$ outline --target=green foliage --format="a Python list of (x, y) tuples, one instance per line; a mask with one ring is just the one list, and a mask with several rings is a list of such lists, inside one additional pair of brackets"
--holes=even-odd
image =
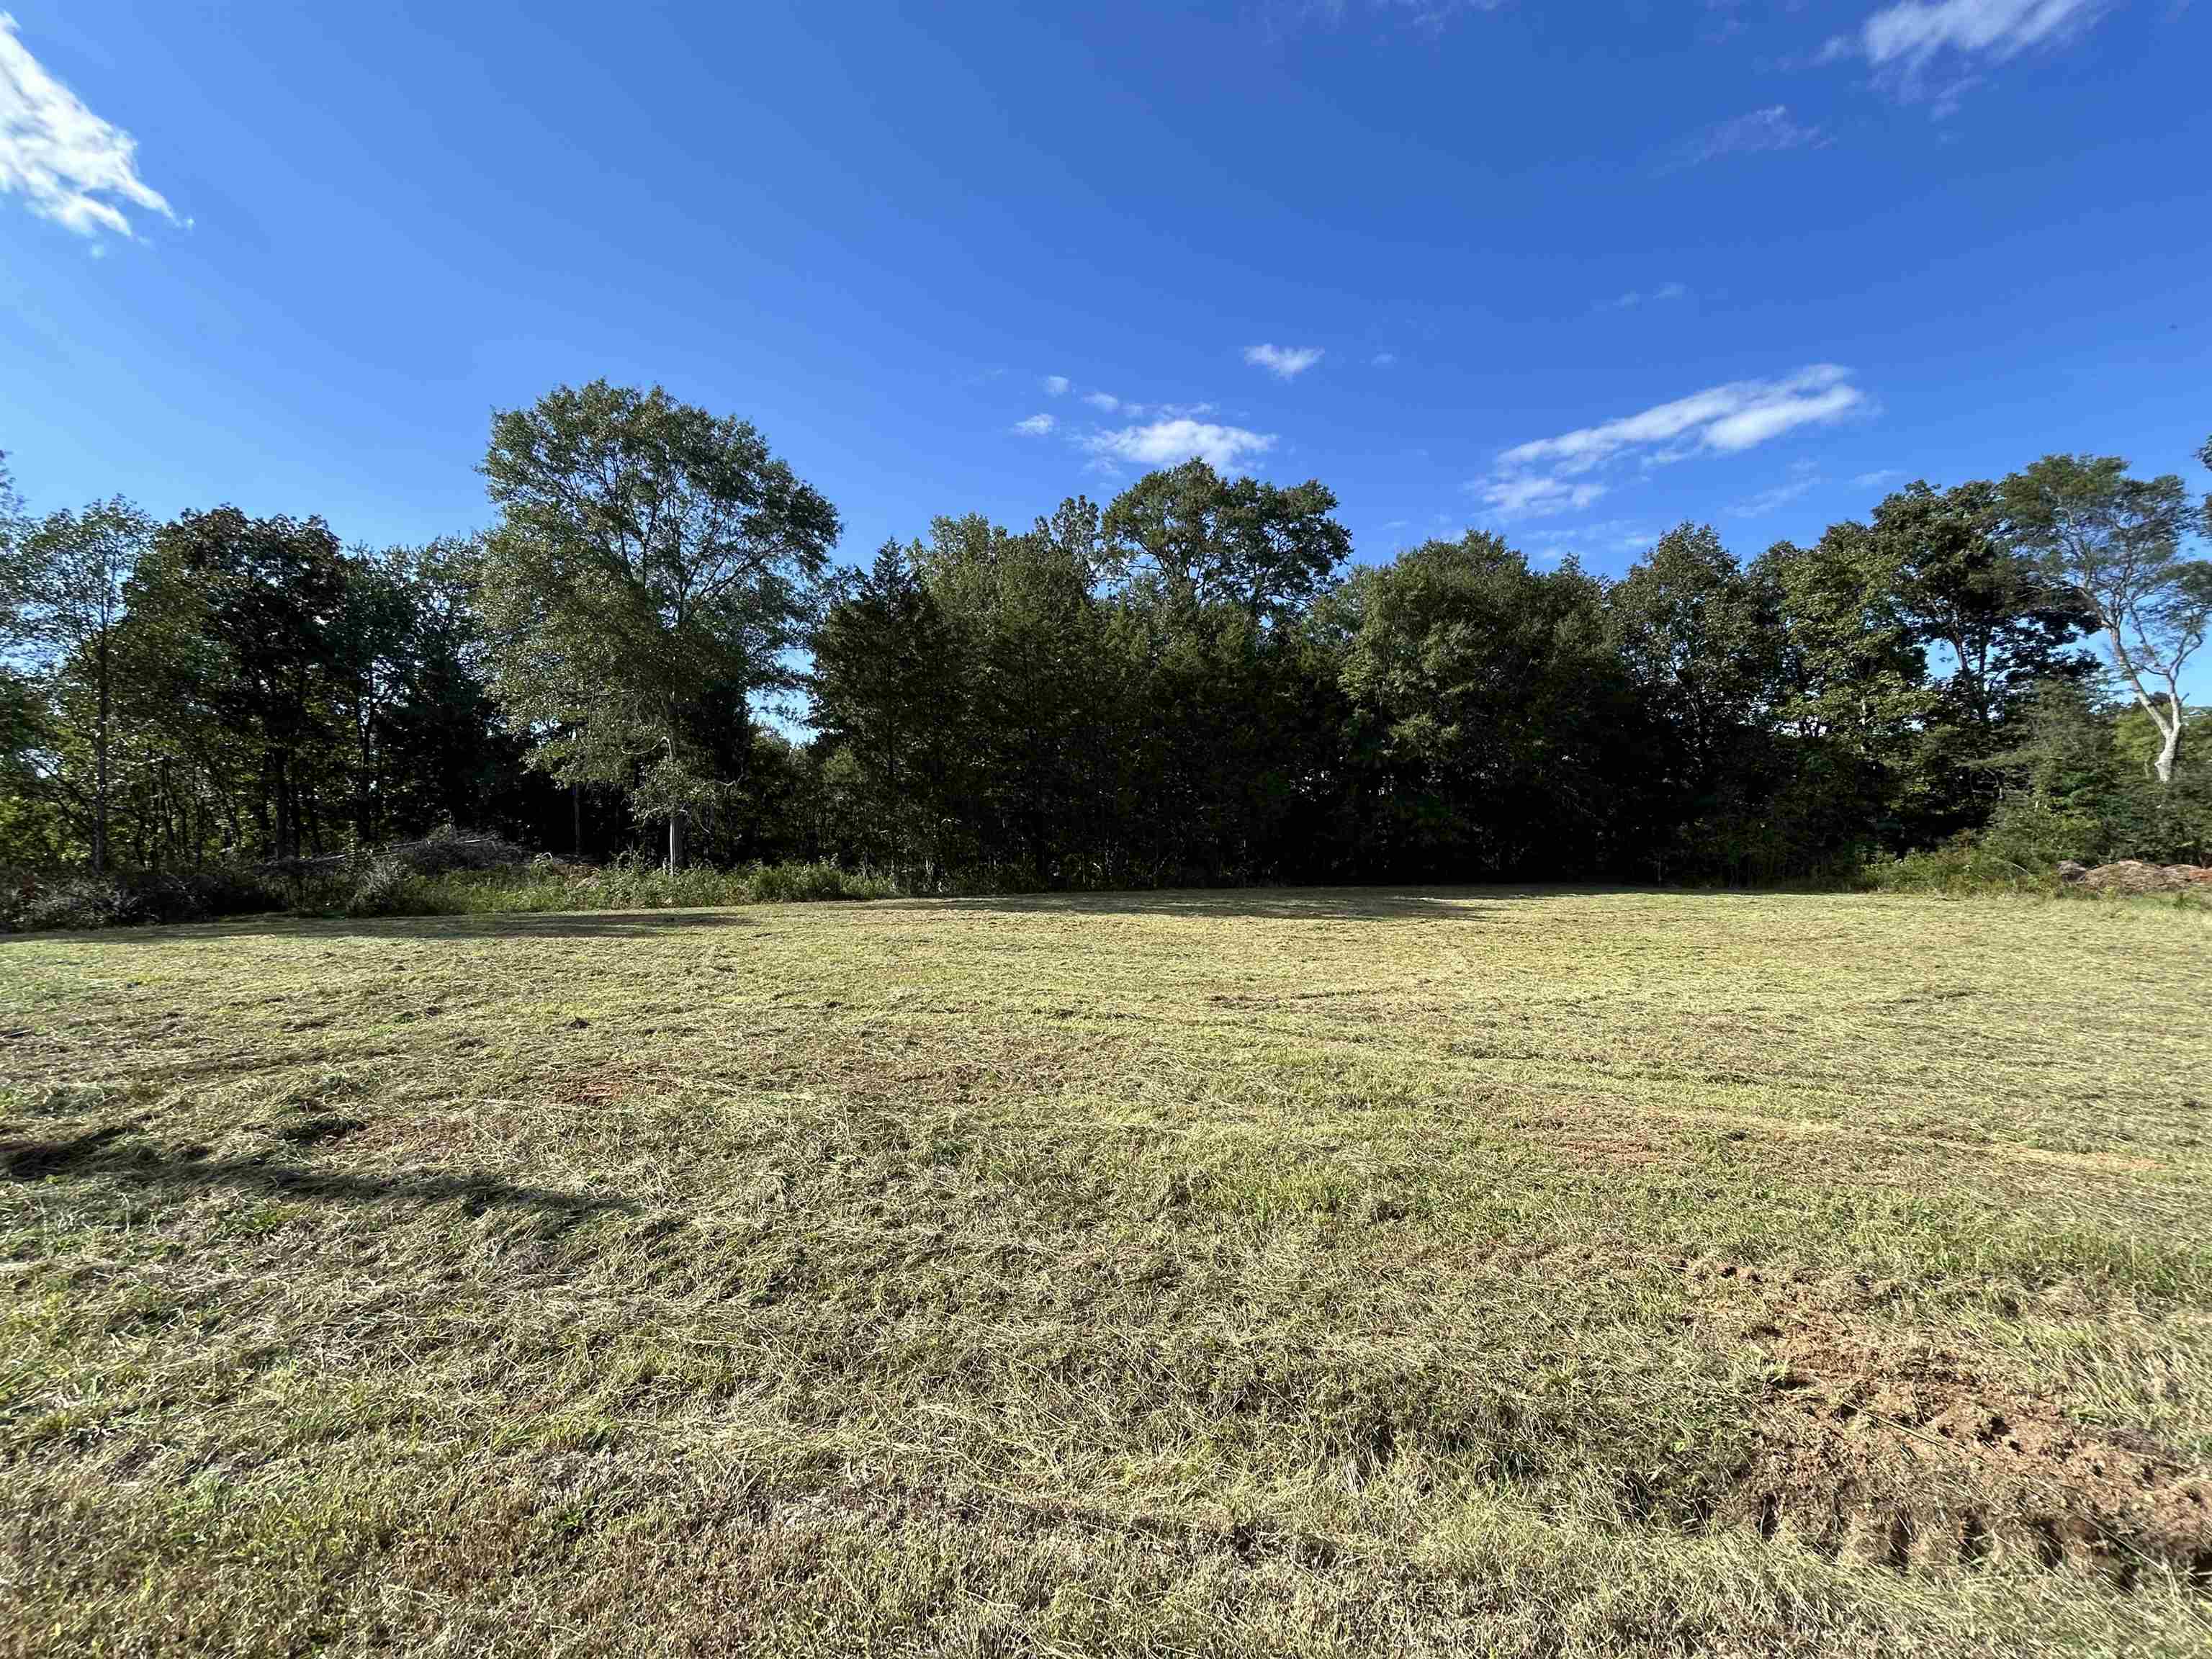
[(2212, 631), (2212, 561), (2182, 557), (2183, 541), (2204, 528), (2203, 513), (2175, 475), (2136, 480), (2119, 458), (2051, 455), (2006, 478), (2001, 495), (2019, 544), (2041, 559), (2052, 580), (2069, 585), (2094, 613), (2116, 671), (2159, 730), (2160, 741), (2153, 764), (2160, 783), (2170, 783), (2185, 720), (2181, 680), (2188, 661)]
[(492, 684), (511, 726), (532, 743), (531, 761), (564, 783), (597, 783), (625, 792), (639, 820), (667, 823), (670, 869), (682, 866), (684, 826), (722, 805), (728, 783), (700, 728), (717, 708), (743, 718), (750, 696), (787, 681), (783, 655), (794, 643), (839, 523), (830, 505), (776, 459), (751, 425), (676, 402), (657, 387), (647, 394), (600, 382), (550, 392), (532, 408), (497, 412), (483, 469), (501, 521), (479, 546), (476, 592), (489, 623)]
[[(1987, 847), (2002, 856), (2045, 867), (2064, 858), (2093, 864), (2135, 857), (2155, 862), (2201, 861), (2212, 854), (2212, 756), (2201, 738), (2179, 746), (2172, 776), (2160, 781), (2154, 764), (2166, 737), (2142, 708), (2100, 703), (2079, 681), (2062, 680), (2045, 684), (2019, 724), (2019, 742), (1990, 763), (2005, 787), (1983, 837)], [(2188, 730), (2212, 731), (2212, 720), (2201, 712), (2184, 723)]]
[(897, 896), (898, 890), (888, 878), (860, 875), (821, 861), (758, 864), (723, 870), (693, 865), (672, 873), (658, 862), (632, 857), (602, 869), (564, 865), (545, 859), (518, 870), (387, 877), (391, 908), (353, 914), (464, 915), (523, 912), (642, 910), (836, 900), (866, 900)]
[(1195, 459), (1148, 475), (1115, 500), (1097, 528), (1118, 574), (1151, 603), (1188, 614), (1224, 606), (1240, 608), (1256, 623), (1279, 627), (1294, 621), (1329, 584), (1351, 552), (1349, 534), (1334, 517), (1337, 498), (1317, 480), (1284, 489), (1249, 477), (1224, 481), (1204, 460)]
[[(483, 471), (501, 520), (481, 538), (347, 552), (321, 520), (190, 512), (155, 532), (119, 502), (29, 524), (3, 512), (7, 647), (0, 652), (0, 857), (44, 867), (88, 862), (164, 871), (265, 861), (310, 905), (371, 909), (460, 901), (362, 863), (362, 854), (449, 821), (586, 860), (628, 858), (665, 825), (670, 867), (822, 865), (908, 893), (1522, 876), (1751, 884), (1847, 878), (1856, 866), (1977, 835), (1991, 859), (2039, 872), (2063, 857), (2207, 857), (2209, 783), (2178, 676), (2212, 614), (2212, 564), (2183, 556), (2203, 517), (2173, 479), (2133, 480), (2118, 460), (2051, 456), (2004, 482), (1908, 486), (1804, 548), (1781, 543), (1745, 566), (1707, 526), (1670, 530), (1620, 580), (1540, 568), (1494, 534), (1424, 544), (1345, 575), (1351, 542), (1325, 486), (1224, 478), (1198, 460), (1142, 477), (1103, 507), (1077, 495), (1021, 532), (961, 514), (824, 580), (836, 517), (745, 422), (599, 381), (495, 416)], [(2106, 706), (2081, 642), (2092, 623), (2135, 707)], [(804, 687), (808, 730), (778, 729), (781, 694)]]
[(91, 928), (204, 921), (228, 915), (272, 912), (284, 908), (284, 896), (254, 871), (215, 866), (202, 870), (169, 872), (121, 872), (98, 874), (83, 871), (55, 872), (0, 867), (0, 932)]
[(2057, 896), (2063, 890), (2053, 868), (2056, 860), (2021, 862), (1978, 837), (1962, 836), (1937, 847), (1870, 860), (1858, 873), (1856, 884), (1869, 891), (1957, 896), (1993, 893), (2015, 893)]
[(438, 908), (429, 893), (419, 889), (418, 879), (402, 860), (388, 857), (376, 857), (365, 863), (356, 875), (342, 907), (349, 916), (375, 916), (404, 914), (437, 914)]
[(1573, 565), (1540, 574), (1498, 537), (1472, 532), (1457, 542), (1425, 542), (1386, 567), (1359, 571), (1347, 586), (1331, 623), (1346, 639), (1340, 674), (1349, 709), (1361, 848), (1389, 872), (1465, 880), (1520, 871), (1575, 873), (1597, 866), (1605, 854), (1607, 775), (1627, 688), (1608, 643), (1601, 587)]

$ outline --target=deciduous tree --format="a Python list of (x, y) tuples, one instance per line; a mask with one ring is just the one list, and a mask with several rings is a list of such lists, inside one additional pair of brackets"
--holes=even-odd
[(2200, 525), (2202, 508), (2188, 498), (2178, 475), (2136, 480), (2121, 458), (2051, 454), (2003, 481), (2002, 499), (2019, 545), (2039, 556), (2055, 578), (2068, 582), (2093, 611), (2114, 667), (2160, 734), (2152, 768), (2160, 784), (2170, 784), (2187, 718), (2181, 683), (2184, 668), (2212, 629), (2212, 561), (2184, 559), (2180, 545)]
[(130, 579), (154, 532), (151, 520), (119, 496), (76, 512), (59, 510), (16, 531), (12, 591), (15, 629), (61, 690), (75, 681), (88, 698), (94, 763), (88, 804), (90, 864), (96, 872), (106, 870), (109, 848), (110, 755), (116, 679), (116, 636), (124, 619)]
[(683, 864), (685, 820), (717, 802), (727, 784), (697, 735), (699, 702), (718, 692), (738, 700), (793, 678), (787, 660), (840, 525), (832, 506), (770, 453), (765, 438), (749, 423), (678, 402), (659, 387), (642, 392), (600, 382), (550, 392), (532, 407), (495, 413), (483, 471), (501, 520), (482, 542), (477, 589), (489, 625), (493, 685), (511, 723), (533, 743), (532, 761), (563, 782), (605, 782), (628, 792), (640, 819), (667, 823), (669, 867)]

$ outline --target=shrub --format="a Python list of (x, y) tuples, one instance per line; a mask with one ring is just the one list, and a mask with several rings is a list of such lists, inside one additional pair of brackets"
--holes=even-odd
[(14, 870), (0, 873), (0, 932), (184, 922), (280, 908), (281, 899), (256, 872), (217, 866), (199, 871), (154, 872), (124, 871), (96, 876), (86, 872)]
[(393, 856), (380, 856), (362, 866), (356, 873), (352, 886), (342, 906), (347, 915), (359, 917), (398, 915), (415, 908), (409, 902), (416, 879), (404, 861)]
[(2021, 863), (1964, 835), (1937, 848), (1875, 861), (1862, 867), (1856, 884), (1864, 890), (1906, 893), (1960, 895), (2002, 892), (2057, 893), (2062, 886), (2052, 865)]
[(873, 899), (895, 896), (896, 886), (886, 878), (854, 874), (829, 862), (793, 863), (755, 866), (747, 875), (748, 897), (757, 902)]

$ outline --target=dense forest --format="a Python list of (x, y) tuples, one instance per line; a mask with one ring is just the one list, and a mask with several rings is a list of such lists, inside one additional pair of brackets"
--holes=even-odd
[(855, 568), (833, 566), (838, 515), (746, 422), (598, 382), (495, 415), (481, 468), (496, 518), (490, 530), (411, 548), (348, 547), (319, 516), (256, 518), (220, 504), (158, 524), (122, 498), (37, 514), (0, 468), (0, 865), (154, 871), (299, 861), (459, 824), (588, 859), (642, 850), (671, 863), (823, 860), (918, 890), (1503, 878), (1754, 882), (1842, 877), (1871, 860), (1961, 840), (2027, 867), (2069, 858), (2212, 859), (2212, 729), (2185, 707), (2185, 675), (2212, 614), (2212, 563), (2194, 556), (2212, 511), (2174, 474), (2140, 479), (2116, 458), (2048, 456), (2001, 480), (1910, 485), (1807, 546), (1779, 542), (1746, 562), (1698, 525), (1668, 532), (1620, 579), (1533, 562), (1498, 535), (1475, 532), (1358, 565), (1328, 487), (1222, 477), (1200, 460), (1144, 477), (1103, 506), (1073, 496), (1023, 531), (951, 513)]

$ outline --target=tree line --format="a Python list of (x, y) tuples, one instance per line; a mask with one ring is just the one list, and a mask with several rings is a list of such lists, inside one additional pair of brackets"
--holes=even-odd
[(832, 567), (839, 516), (745, 422), (599, 381), (495, 414), (481, 469), (497, 520), (488, 532), (406, 549), (346, 548), (321, 518), (256, 517), (222, 505), (157, 524), (123, 498), (33, 515), (0, 470), (0, 864), (161, 869), (314, 858), (455, 823), (585, 855), (653, 845), (667, 861), (823, 858), (921, 890), (1499, 878), (1757, 881), (1842, 875), (1866, 860), (1972, 836), (2008, 859), (2212, 858), (2212, 736), (2183, 686), (2212, 616), (2212, 562), (2191, 555), (2212, 514), (2175, 474), (2139, 479), (2120, 459), (2050, 455), (2001, 480), (1901, 489), (1856, 520), (1741, 561), (1705, 526), (1669, 531), (1620, 579), (1533, 562), (1495, 533), (1428, 541), (1360, 567), (1327, 487), (1223, 477), (1199, 459), (1146, 476), (1103, 506), (1075, 495), (1024, 531), (951, 514), (855, 569)]

